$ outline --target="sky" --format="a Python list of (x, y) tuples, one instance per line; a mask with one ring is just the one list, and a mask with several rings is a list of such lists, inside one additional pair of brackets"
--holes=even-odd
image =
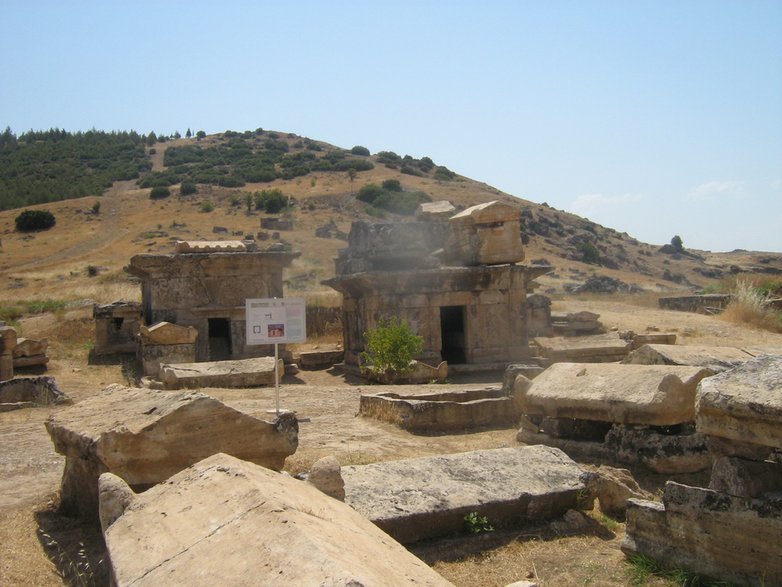
[(423, 157), (518, 197), (572, 212), (648, 243), (665, 244), (678, 234), (686, 247), (716, 251), (743, 249), (782, 252), (782, 0), (553, 0), (237, 1), (1, 0), (0, 5), (0, 125), (20, 134), (28, 130), (131, 130), (160, 133), (264, 129), (290, 132), (349, 148), (355, 145)]

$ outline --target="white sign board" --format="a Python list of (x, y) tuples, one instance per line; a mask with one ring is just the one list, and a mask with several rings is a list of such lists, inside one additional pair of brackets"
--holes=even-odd
[(304, 298), (272, 298), (268, 299), (246, 299), (246, 342), (250, 345), (267, 344), (298, 343), (306, 341), (306, 307)]

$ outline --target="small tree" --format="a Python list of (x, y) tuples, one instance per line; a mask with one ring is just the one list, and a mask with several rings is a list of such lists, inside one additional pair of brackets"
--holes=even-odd
[(402, 192), (403, 190), (402, 186), (399, 180), (395, 179), (387, 179), (382, 182), (382, 187), (384, 190), (398, 192)]
[(678, 235), (676, 235), (671, 239), (670, 243), (673, 247), (676, 252), (680, 253), (684, 250), (682, 238)]
[(180, 194), (183, 196), (189, 195), (197, 193), (197, 187), (195, 183), (188, 181), (184, 181), (186, 182), (182, 182), (180, 189)]
[(188, 139), (192, 137), (192, 132), (190, 128), (188, 127), (185, 135)]
[(170, 191), (168, 187), (162, 186), (158, 186), (151, 189), (149, 197), (154, 200), (166, 198), (170, 196)]
[(364, 334), (367, 342), (366, 351), (361, 353), (362, 365), (362, 370), (384, 382), (392, 383), (400, 376), (412, 371), (411, 360), (423, 351), (423, 338), (413, 332), (408, 323), (395, 317), (388, 317), (380, 320), (377, 326)]
[(196, 132), (196, 137), (199, 141), (200, 140), (206, 137), (206, 135), (205, 131), (201, 130), (200, 130)]
[(355, 155), (368, 156), (370, 155), (370, 150), (365, 147), (357, 145), (358, 146), (354, 146), (351, 150), (351, 153)]
[(56, 221), (55, 216), (50, 212), (46, 210), (25, 210), (18, 215), (15, 219), (15, 226), (17, 231), (22, 232), (30, 232), (49, 229), (55, 225)]

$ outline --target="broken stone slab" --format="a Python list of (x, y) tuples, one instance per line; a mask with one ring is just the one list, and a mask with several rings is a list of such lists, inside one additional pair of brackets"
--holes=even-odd
[(188, 466), (216, 452), (225, 452), (275, 470), (282, 469), (286, 457), (294, 453), (298, 444), (298, 423), (293, 413), (283, 413), (273, 421), (265, 421), (236, 410), (205, 394), (193, 391), (175, 392), (123, 387), (112, 385), (66, 410), (57, 412), (48, 419), (46, 426), (56, 451), (66, 457), (61, 487), (62, 509), (89, 517), (97, 517), (98, 477), (105, 472), (113, 472), (135, 488), (143, 488), (162, 481)]
[(697, 367), (642, 365), (555, 363), (531, 381), (522, 376), (517, 377), (514, 387), (515, 394), (523, 413), (558, 418), (570, 418), (636, 425), (669, 426), (691, 421), (695, 418), (695, 393), (698, 382), (709, 375), (708, 370)]
[(635, 350), (622, 362), (626, 364), (647, 365), (671, 365), (704, 367), (714, 374), (736, 367), (751, 359), (752, 355), (741, 349), (733, 347), (722, 347), (691, 345), (647, 344)]
[(17, 343), (13, 350), (14, 359), (18, 359), (24, 357), (34, 357), (44, 355), (46, 355), (48, 348), (48, 339), (44, 338), (42, 339), (18, 338)]
[(13, 359), (13, 364), (15, 369), (28, 367), (41, 366), (48, 364), (49, 360), (49, 357), (44, 355), (37, 355), (35, 356), (26, 356)]
[(39, 406), (69, 404), (73, 402), (63, 390), (59, 387), (54, 378), (46, 376), (38, 377), (22, 377), (0, 382), (0, 404), (23, 404), (18, 407)]
[(639, 554), (653, 559), (667, 568), (679, 568), (725, 582), (753, 586), (782, 585), (782, 550), (779, 545), (782, 534), (782, 501), (777, 493), (775, 498), (749, 500), (708, 489), (683, 485), (669, 481), (665, 486), (663, 503), (628, 499), (626, 534), (621, 546), (625, 554)]
[(171, 345), (188, 344), (195, 343), (197, 338), (197, 330), (191, 326), (183, 326), (163, 321), (155, 324), (149, 327), (142, 325), (139, 328), (139, 332), (142, 338), (142, 342), (146, 344)]
[[(243, 387), (266, 386), (275, 384), (275, 361), (273, 357), (260, 357), (256, 358), (210, 362), (184, 363), (170, 364), (166, 363), (160, 364), (160, 377), (167, 389), (214, 387)], [(284, 373), (284, 365), (282, 359), (278, 359), (277, 367), (280, 379)]]
[(203, 240), (201, 241), (177, 241), (175, 247), (176, 253), (209, 253), (232, 252), (246, 252), (247, 248), (245, 244), (241, 241), (236, 240), (214, 241), (209, 241)]
[(616, 362), (625, 358), (630, 351), (632, 343), (621, 339), (615, 332), (610, 334), (579, 337), (538, 337), (533, 339), (533, 345), (537, 347), (539, 356), (543, 358), (546, 365), (558, 362), (574, 362), (593, 363)]
[(362, 394), (360, 398), (359, 415), (395, 424), (406, 430), (423, 432), (444, 431), (454, 431), (487, 426), (515, 425), (521, 413), (517, 405), (511, 397), (501, 389), (488, 387), (479, 389), (467, 390), (408, 393), (384, 392), (376, 394)]
[(662, 345), (675, 345), (677, 337), (676, 333), (664, 333), (652, 332), (654, 333), (633, 334), (632, 339), (632, 348), (635, 350), (647, 344)]
[(323, 350), (303, 351), (299, 353), (299, 366), (303, 369), (315, 369), (333, 366), (334, 364), (342, 362), (344, 358), (344, 351), (337, 349), (331, 349), (329, 350)]
[(755, 346), (747, 347), (743, 348), (744, 351), (750, 354), (755, 357), (762, 355), (767, 355), (782, 356), (782, 346), (767, 345), (765, 346)]
[(444, 587), (451, 584), (349, 506), (325, 495), (309, 484), (223, 454), (216, 454), (184, 470), (162, 483), (134, 497), (124, 511), (104, 532), (113, 577), (117, 586), (151, 587), (160, 585), (197, 587), (218, 585), (243, 586), (342, 585)]
[(782, 463), (750, 460), (736, 457), (721, 457), (715, 461), (712, 471), (709, 485), (710, 489), (733, 496), (749, 499), (762, 497), (766, 494), (782, 491)]
[(762, 355), (733, 369), (703, 380), (698, 387), (696, 425), (702, 434), (726, 439), (740, 443), (759, 445), (778, 449), (782, 448), (782, 356)]
[(419, 204), (416, 214), (416, 218), (424, 220), (434, 219), (435, 220), (447, 220), (456, 213), (456, 208), (450, 201), (444, 200), (432, 202), (426, 202)]
[(578, 497), (585, 491), (586, 476), (579, 466), (559, 449), (541, 446), (526, 446), (468, 452), (464, 453), (343, 467), (342, 474), (345, 481), (345, 502), (403, 544), (461, 532), (465, 526), (464, 516), (475, 511), (496, 526), (510, 526), (557, 517), (578, 506)]

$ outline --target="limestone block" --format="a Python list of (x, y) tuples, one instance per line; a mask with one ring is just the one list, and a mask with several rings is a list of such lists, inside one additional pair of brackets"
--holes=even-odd
[(43, 406), (66, 404), (73, 403), (67, 395), (58, 385), (54, 378), (46, 376), (37, 377), (19, 377), (0, 383), (0, 403), (8, 404), (19, 403), (31, 403), (32, 405)]
[(577, 506), (579, 493), (585, 490), (585, 475), (578, 465), (558, 449), (541, 446), (524, 446), (402, 460), (342, 468), (347, 503), (396, 539), (405, 544), (428, 538), (464, 531), (464, 515), (477, 511), (494, 526), (511, 525), (557, 517)]
[(520, 232), (520, 209), (497, 201), (492, 201), (473, 206), (451, 217), (449, 221), (451, 231), (447, 245), (448, 254), (461, 260), (465, 265), (515, 263), (525, 259)]
[(293, 414), (283, 414), (273, 421), (264, 421), (229, 407), (217, 400), (199, 392), (179, 392), (157, 391), (112, 385), (66, 410), (55, 412), (45, 424), (56, 451), (66, 457), (61, 490), (63, 508), (91, 517), (97, 516), (98, 478), (103, 472), (113, 472), (134, 487), (143, 487), (163, 481), (175, 473), (205, 457), (221, 451), (273, 469), (281, 470), (286, 457), (294, 453), (298, 443), (298, 422)]
[(782, 585), (782, 549), (779, 544), (782, 533), (782, 510), (778, 500), (749, 500), (702, 488), (691, 487), (668, 481), (662, 503), (630, 499), (628, 503), (626, 534), (621, 547), (626, 554), (639, 554), (652, 558), (665, 567), (683, 569), (725, 582), (751, 586)]
[(747, 347), (743, 348), (744, 351), (750, 354), (754, 357), (762, 355), (771, 355), (782, 356), (782, 346), (768, 345), (763, 345), (759, 346), (755, 346)]
[(774, 448), (782, 448), (782, 356), (762, 355), (736, 368), (705, 379), (699, 386), (697, 396), (697, 413), (696, 424), (700, 433), (744, 443), (749, 443)]
[(647, 344), (670, 345), (676, 344), (677, 335), (674, 333), (647, 332), (642, 334), (633, 334), (632, 337), (633, 350), (637, 349)]
[(782, 464), (769, 461), (757, 461), (734, 457), (721, 457), (715, 461), (712, 471), (709, 485), (710, 489), (733, 496), (750, 499), (762, 497), (765, 493), (782, 491)]
[(444, 587), (448, 582), (350, 507), (323, 494), (309, 484), (223, 454), (216, 454), (196, 464), (134, 498), (133, 503), (104, 533), (116, 587), (177, 586), (198, 587), (220, 585), (250, 586), (341, 585)]
[(222, 252), (242, 252), (246, 251), (246, 245), (241, 241), (225, 240), (227, 241), (177, 241), (175, 249), (177, 253), (199, 253)]
[(345, 497), (344, 481), (341, 475), (341, 468), (339, 463), (334, 456), (329, 456), (320, 459), (313, 464), (309, 472), (308, 481), (319, 490), (333, 498), (344, 501)]
[(48, 348), (48, 339), (44, 338), (39, 340), (27, 338), (18, 338), (17, 343), (13, 350), (13, 355), (15, 359), (26, 357), (33, 357), (42, 355), (46, 355)]
[[(247, 387), (271, 385), (275, 385), (275, 361), (273, 357), (260, 357), (248, 359), (194, 363), (160, 364), (160, 377), (167, 389), (211, 387)], [(284, 364), (280, 358), (277, 365), (280, 380), (284, 374)]]
[(15, 369), (20, 368), (28, 367), (45, 365), (49, 362), (49, 358), (45, 355), (37, 355), (35, 356), (25, 356), (13, 359), (13, 364)]
[(446, 200), (439, 200), (441, 201), (427, 202), (420, 204), (416, 212), (416, 217), (423, 220), (434, 219), (442, 219), (446, 220), (452, 216), (456, 211), (456, 209), (452, 203)]
[(324, 350), (305, 351), (299, 352), (299, 366), (303, 369), (311, 369), (329, 367), (344, 360), (344, 351), (337, 349)]
[(687, 345), (655, 344), (645, 344), (630, 354), (623, 362), (627, 364), (648, 365), (666, 365), (697, 366), (706, 368), (713, 374), (727, 370), (742, 364), (753, 357), (740, 348)]
[(7, 326), (0, 326), (0, 381), (11, 379), (14, 375), (13, 354), (13, 350), (17, 343), (17, 334), (14, 328)]
[(191, 326), (183, 326), (164, 321), (157, 323), (152, 326), (148, 327), (142, 325), (139, 330), (144, 344), (176, 345), (177, 344), (191, 344), (196, 342), (197, 336), (197, 332), (195, 328)]
[(619, 338), (615, 333), (602, 335), (577, 337), (540, 337), (534, 338), (533, 343), (541, 357), (547, 359), (549, 363), (564, 362), (574, 362), (595, 363), (620, 361), (628, 355), (632, 343)]
[(589, 493), (589, 498), (599, 500), (601, 513), (615, 517), (624, 517), (628, 499), (634, 498), (642, 499), (646, 496), (637, 483), (628, 469), (620, 469), (607, 466), (598, 466), (595, 470), (591, 471), (587, 483), (587, 489)]
[(522, 376), (517, 377), (514, 389), (523, 413), (558, 418), (571, 418), (627, 424), (666, 426), (692, 421), (695, 416), (695, 392), (698, 382), (709, 374), (707, 370), (695, 367), (600, 364), (557, 363), (551, 366), (531, 381)]

